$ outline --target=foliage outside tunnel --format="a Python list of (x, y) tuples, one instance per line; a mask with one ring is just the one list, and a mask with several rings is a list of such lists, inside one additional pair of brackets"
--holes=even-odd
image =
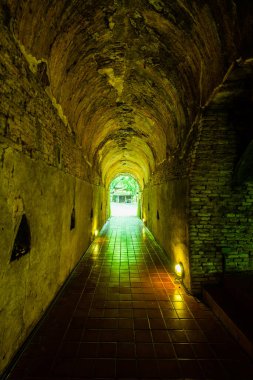
[(121, 175), (117, 177), (111, 182), (110, 189), (111, 201), (113, 202), (126, 203), (136, 203), (138, 199), (137, 199), (139, 191), (139, 186), (137, 182), (132, 176), (126, 175)]
[(118, 176), (111, 182), (110, 189), (110, 204), (111, 216), (137, 216), (138, 212), (139, 194), (139, 186), (136, 180), (132, 176), (123, 174)]

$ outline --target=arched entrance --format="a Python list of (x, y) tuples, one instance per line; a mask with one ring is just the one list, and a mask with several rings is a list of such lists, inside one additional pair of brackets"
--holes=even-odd
[(123, 174), (116, 176), (112, 181), (110, 185), (110, 216), (140, 216), (140, 188), (138, 183), (131, 175), (127, 174)]

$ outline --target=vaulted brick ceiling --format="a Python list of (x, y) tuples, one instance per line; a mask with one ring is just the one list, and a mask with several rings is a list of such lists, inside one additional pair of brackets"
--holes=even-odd
[(166, 0), (29, 0), (9, 0), (8, 4), (14, 17), (13, 28), (16, 37), (25, 47), (26, 51), (38, 59), (44, 59), (47, 63), (51, 92), (61, 106), (70, 126), (74, 130), (78, 144), (82, 146), (87, 161), (101, 173), (103, 181), (107, 183), (118, 173), (126, 172), (134, 174), (141, 184), (148, 181), (150, 175), (160, 163), (178, 154), (184, 145), (184, 141), (199, 110), (205, 103), (213, 90), (220, 82), (230, 63), (237, 53), (234, 44), (237, 27), (235, 5), (232, 1)]

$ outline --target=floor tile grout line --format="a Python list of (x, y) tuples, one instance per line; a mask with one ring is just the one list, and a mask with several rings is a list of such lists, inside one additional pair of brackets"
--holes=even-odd
[[(83, 296), (85, 287), (90, 277), (92, 270), (89, 271), (89, 276), (87, 277), (81, 293), (80, 294), (79, 299), (76, 304), (76, 306), (71, 318), (70, 319), (68, 327), (65, 332), (65, 333), (62, 338), (61, 343), (55, 355), (55, 360), (52, 362), (51, 371), (52, 372), (57, 358), (64, 341), (64, 337), (66, 336), (68, 332), (69, 326), (73, 318), (73, 315), (77, 308), (81, 298)], [(93, 252), (89, 252), (89, 255), (84, 255), (82, 259), (83, 259), (83, 261), (87, 261), (90, 257), (92, 253)], [(93, 242), (89, 248), (89, 249), (94, 245), (96, 240)], [(77, 350), (79, 351), (80, 347), (80, 342)], [(86, 256), (85, 259), (84, 258), (84, 256)], [(94, 298), (94, 293), (93, 296)]]
[[(130, 319), (134, 320), (134, 307), (138, 307), (138, 303), (142, 301), (141, 307), (146, 306), (138, 310), (143, 310), (151, 338), (150, 344), (152, 345), (154, 356), (151, 356), (158, 366), (160, 361), (164, 362), (165, 358), (159, 357), (154, 346), (160, 341), (155, 339), (152, 330), (162, 330), (166, 331), (175, 357), (168, 360), (175, 360), (177, 364), (182, 376), (185, 370), (183, 366), (186, 362), (194, 362), (199, 370), (204, 373), (205, 358), (198, 357), (196, 353), (197, 346), (194, 340), (194, 333), (190, 334), (190, 328), (185, 324), (178, 324), (178, 327), (169, 329), (165, 322), (170, 319), (180, 321), (187, 319), (194, 321), (197, 327), (196, 331), (200, 332), (207, 339), (205, 343), (213, 353), (215, 345), (205, 333), (204, 325), (199, 323), (201, 319), (196, 317), (198, 308), (195, 308), (194, 302), (187, 302), (187, 296), (182, 289), (175, 287), (175, 295), (182, 297), (181, 301), (175, 301), (171, 287), (166, 287), (166, 281), (163, 276), (163, 269), (167, 276), (171, 276), (166, 267), (157, 258), (160, 254), (153, 247), (151, 243), (149, 249), (144, 249), (144, 244), (139, 244), (136, 238), (138, 230), (135, 235), (131, 233), (131, 250), (128, 252), (125, 247), (127, 243), (125, 233), (120, 240), (120, 231), (123, 231), (123, 226), (116, 228), (116, 234), (110, 234), (114, 237), (113, 252), (108, 240), (101, 240), (99, 254), (95, 257), (86, 258), (86, 263), (79, 274), (89, 272), (89, 275), (86, 280), (82, 285), (78, 300), (75, 304), (76, 311), (80, 300), (80, 294), (84, 295), (88, 279), (89, 279), (91, 292), (87, 286), (88, 295), (92, 294), (88, 302), (86, 319), (90, 318), (93, 319), (98, 317), (92, 316), (92, 310), (96, 309), (97, 302), (104, 297), (104, 301), (109, 300), (109, 286), (106, 287), (106, 293), (100, 293), (105, 282), (103, 277), (110, 267), (110, 272), (106, 281), (112, 281), (112, 285), (116, 290), (115, 294), (119, 297), (117, 303), (117, 308), (106, 309), (106, 304), (102, 305), (101, 310), (103, 310), (102, 316), (98, 319), (105, 319), (105, 310), (114, 310), (118, 311), (117, 320), (123, 319), (123, 314), (119, 314), (120, 310), (124, 310), (121, 306), (126, 306), (130, 307), (128, 300), (120, 300), (121, 289), (129, 286), (131, 298), (132, 307), (126, 310), (132, 310)], [(164, 328), (156, 327), (152, 328), (151, 321), (152, 310), (159, 310), (160, 315), (158, 319), (163, 321)], [(189, 358), (182, 357), (176, 352), (176, 347), (182, 347), (185, 343), (192, 351), (194, 356)], [(163, 291), (171, 305), (171, 310), (176, 313), (174, 318), (169, 318), (164, 311), (168, 310), (163, 303), (164, 300), (162, 296)], [(171, 331), (179, 330), (184, 332), (187, 342), (179, 341), (171, 339)], [(114, 341), (115, 345), (114, 368), (114, 379), (117, 375), (116, 361), (119, 360), (118, 353), (120, 342), (115, 335)], [(213, 358), (208, 360), (214, 363), (220, 364), (226, 373), (225, 361), (216, 351)], [(135, 346), (134, 358), (135, 362), (145, 360), (139, 356), (136, 350), (136, 330), (134, 325), (132, 325), (133, 337), (133, 341), (130, 340)], [(144, 292), (143, 282), (147, 281), (147, 277), (149, 278), (147, 291), (149, 289), (151, 293), (151, 300), (143, 296), (148, 293)], [(100, 338), (97, 342), (97, 353), (95, 357), (102, 360), (106, 359), (99, 356), (99, 345), (104, 342)], [(109, 332), (110, 328), (101, 326), (98, 328), (100, 337), (102, 331)], [(202, 320), (205, 320), (205, 307), (200, 305), (199, 309), (203, 314)], [(140, 294), (139, 302), (137, 298), (133, 306), (134, 294)], [(114, 258), (116, 263), (115, 268), (115, 276), (113, 270), (113, 262)], [(177, 308), (181, 304), (176, 304), (176, 302), (181, 302), (185, 308)], [(190, 317), (184, 316), (184, 310), (189, 313)], [(124, 278), (128, 278), (128, 285), (124, 284)], [(71, 316), (69, 323), (73, 320), (75, 312)], [(115, 331), (120, 329), (118, 321)], [(86, 321), (83, 327), (83, 334), (86, 327)], [(78, 355), (80, 348), (81, 340), (79, 342)], [(133, 292), (133, 289), (137, 289), (137, 293)], [(130, 258), (134, 257), (132, 264)], [(143, 270), (142, 268), (141, 259), (143, 262)], [(155, 302), (153, 306), (150, 301)], [(114, 317), (109, 317), (109, 319), (114, 319)], [(216, 317), (211, 319), (216, 321)], [(157, 318), (154, 313), (154, 319)], [(140, 378), (140, 375), (134, 378)], [(165, 377), (159, 377), (160, 380)], [(132, 270), (135, 266), (136, 270)]]

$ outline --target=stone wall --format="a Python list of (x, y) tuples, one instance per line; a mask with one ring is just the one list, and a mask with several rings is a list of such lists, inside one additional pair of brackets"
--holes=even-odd
[[(42, 315), (71, 271), (87, 248), (95, 235), (95, 231), (101, 227), (106, 217), (106, 198), (104, 189), (94, 177), (82, 154), (80, 147), (76, 144), (74, 135), (70, 126), (64, 122), (59, 112), (47, 94), (38, 74), (32, 72), (16, 41), (7, 26), (1, 23), (0, 58), (1, 101), (0, 106), (0, 261), (0, 372), (4, 369)], [(28, 253), (12, 261), (14, 242), (24, 214), (29, 226), (31, 239)]]
[[(252, 180), (246, 180), (240, 183), (235, 180), (235, 171), (243, 151), (250, 141), (245, 141), (244, 133), (250, 137), (248, 132), (247, 119), (242, 111), (244, 107), (240, 110), (241, 99), (248, 103), (247, 96), (250, 96), (249, 65), (245, 65), (246, 70), (243, 74), (243, 68), (235, 68), (229, 78), (227, 78), (204, 111), (199, 123), (198, 134), (192, 154), (190, 177), (189, 240), (190, 259), (192, 292), (197, 293), (201, 292), (201, 284), (220, 281), (225, 272), (253, 270), (253, 216), (252, 212), (253, 196), (253, 185)], [(244, 127), (238, 128), (238, 123), (245, 123)], [(235, 108), (237, 113), (235, 118)]]
[(184, 146), (180, 148), (180, 153), (163, 162), (155, 171), (143, 191), (143, 217), (153, 234), (165, 250), (173, 271), (175, 262), (182, 261), (186, 273), (184, 281), (189, 290), (196, 294), (201, 293), (201, 288), (203, 284), (216, 282), (220, 281), (225, 273), (233, 271), (247, 271), (253, 269), (253, 215), (252, 211), (253, 199), (253, 176), (251, 146), (253, 139), (253, 132), (249, 120), (252, 120), (252, 82), (253, 70), (251, 60), (232, 66), (223, 82), (214, 92), (206, 106), (200, 110), (200, 114), (187, 137)]
[(174, 162), (166, 162), (154, 173), (150, 183), (143, 189), (143, 199), (142, 216), (147, 226), (152, 232), (157, 240), (164, 249), (168, 260), (169, 269), (174, 272), (175, 263), (182, 262), (185, 269), (184, 283), (190, 289), (189, 255), (188, 246), (188, 218), (187, 214), (188, 206), (188, 180), (179, 161)]

